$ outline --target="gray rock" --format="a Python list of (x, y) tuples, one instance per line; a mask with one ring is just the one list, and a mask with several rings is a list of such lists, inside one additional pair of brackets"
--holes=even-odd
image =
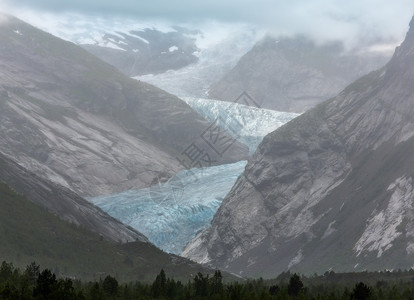
[(245, 171), (223, 202), (212, 222), (211, 227), (198, 235), (185, 249), (183, 255), (196, 261), (227, 269), (244, 275), (270, 277), (288, 269), (309, 274), (328, 270), (341, 271), (355, 271), (412, 268), (414, 259), (414, 192), (413, 188), (414, 138), (414, 29), (412, 24), (405, 40), (385, 67), (357, 80), (336, 97), (319, 105), (265, 137), (246, 167)]
[[(246, 158), (248, 149), (237, 142), (222, 156), (206, 145), (200, 135), (211, 125), (185, 103), (176, 97), (150, 85), (129, 78), (74, 44), (61, 40), (39, 30), (15, 18), (9, 17), (7, 22), (0, 25), (0, 37), (3, 41), (0, 47), (0, 151), (12, 156), (23, 166), (44, 177), (70, 188), (82, 196), (96, 196), (149, 185), (158, 177), (168, 177), (187, 166), (181, 165), (176, 158), (190, 145), (196, 143), (210, 158), (213, 164), (232, 162)], [(230, 137), (224, 132), (222, 137)]]
[(389, 59), (392, 54), (347, 52), (340, 42), (334, 42), (323, 45), (318, 45), (304, 37), (278, 39), (270, 37), (266, 37), (255, 45), (252, 50), (243, 56), (235, 67), (216, 83), (211, 86), (208, 96), (213, 99), (221, 99), (227, 101), (233, 101), (243, 92), (248, 92), (261, 107), (284, 111), (297, 112), (301, 113), (334, 96), (349, 84), (360, 77), (383, 66)]
[(20, 166), (4, 155), (0, 153), (0, 181), (7, 184), (20, 194), (24, 195), (27, 199), (43, 207), (64, 220), (74, 224), (78, 226), (82, 226), (101, 235), (106, 239), (123, 243), (137, 241), (148, 242), (147, 238), (133, 229), (126, 226), (117, 220), (111, 217), (70, 190), (64, 187), (46, 180), (32, 173)]

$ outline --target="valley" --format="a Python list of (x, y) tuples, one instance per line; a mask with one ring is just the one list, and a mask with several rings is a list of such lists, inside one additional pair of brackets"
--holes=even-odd
[[(35, 9), (32, 2), (19, 7), (7, 0), (0, 1), (0, 262), (0, 299), (37, 297), (43, 279), (58, 294), (43, 299), (211, 299), (392, 299), (391, 285), (402, 288), (394, 294), (405, 300), (414, 297), (411, 281), (414, 265), (414, 62), (414, 18), (408, 4), (387, 4), (388, 9), (375, 11), (361, 3), (357, 15), (350, 5), (314, 6), (273, 3), (264, 6), (275, 8), (255, 16), (229, 3), (217, 7), (210, 3), (186, 5), (152, 7), (152, 2), (141, 6), (143, 16), (132, 3), (101, 3), (102, 11), (90, 2), (85, 6), (65, 1), (53, 7), (45, 3)], [(47, 270), (30, 275), (24, 268), (34, 262)], [(189, 11), (201, 9), (189, 19)], [(212, 13), (218, 8), (227, 14)], [(390, 15), (393, 7), (401, 9)]]
[[(243, 171), (247, 161), (241, 161), (236, 163), (182, 171), (174, 175), (165, 183), (138, 190), (130, 190), (117, 194), (113, 194), (89, 199), (90, 202), (96, 205), (115, 218), (144, 234), (155, 245), (166, 251), (179, 255), (190, 240), (200, 231), (207, 228), (214, 215), (220, 206), (222, 201)], [(234, 134), (234, 138), (249, 147), (252, 154), (265, 135), (294, 118), (296, 114), (279, 112), (250, 107), (240, 104), (231, 104), (220, 101), (213, 101), (205, 99), (184, 99), (188, 104), (203, 117), (212, 122), (219, 120), (218, 124), (222, 129)], [(229, 126), (233, 130), (228, 130)]]

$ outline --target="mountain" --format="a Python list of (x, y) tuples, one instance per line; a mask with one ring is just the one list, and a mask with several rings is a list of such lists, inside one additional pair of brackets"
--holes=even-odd
[(262, 31), (251, 24), (234, 24), (212, 21), (205, 23), (192, 24), (188, 23), (184, 24), (173, 22), (150, 19), (119, 17), (107, 15), (103, 16), (64, 12), (56, 12), (52, 14), (43, 12), (30, 13), (29, 11), (19, 10), (15, 12), (19, 18), (53, 35), (76, 44), (108, 63), (114, 66), (128, 76), (133, 77), (156, 86), (179, 97), (206, 97), (209, 86), (236, 65), (239, 58), (252, 48), (256, 41), (263, 35)]
[[(260, 34), (250, 27), (244, 26), (229, 30), (221, 26), (219, 30), (215, 30), (211, 33), (203, 33), (209, 37), (201, 38), (198, 43), (200, 49), (197, 62), (177, 70), (169, 70), (163, 73), (155, 74), (149, 74), (135, 77), (135, 78), (154, 85), (160, 88), (180, 97), (186, 97), (207, 98), (210, 86), (232, 69), (243, 55), (250, 50), (258, 39)], [(222, 34), (218, 35), (217, 31), (221, 32), (222, 30), (227, 33), (217, 41), (208, 41), (213, 40)]]
[(3, 42), (0, 48), (0, 151), (14, 158), (20, 164), (42, 176), (70, 188), (82, 196), (94, 196), (147, 186), (158, 180), (163, 180), (180, 170), (187, 167), (189, 163), (179, 163), (187, 148), (196, 147), (203, 151), (204, 160), (211, 165), (238, 161), (247, 157), (248, 149), (221, 131), (219, 137), (229, 142), (226, 151), (218, 152), (205, 137), (213, 125), (201, 117), (180, 99), (148, 84), (131, 79), (74, 44), (54, 37), (10, 16), (4, 16), (5, 21), (0, 26), (0, 37)]
[(66, 221), (74, 224), (78, 226), (82, 226), (101, 235), (107, 239), (117, 242), (125, 242), (139, 240), (143, 242), (148, 242), (147, 238), (131, 228), (127, 227), (116, 219), (114, 219), (67, 188), (46, 180), (25, 169), (4, 155), (0, 154), (0, 182), (7, 185), (15, 191), (24, 196), (32, 202), (42, 207)]
[(355, 271), (412, 268), (414, 259), (414, 190), (413, 186), (414, 142), (414, 87), (414, 18), (405, 40), (385, 67), (359, 79), (334, 98), (317, 106), (266, 136), (214, 217), (210, 228), (199, 234), (185, 249), (184, 255), (196, 261), (224, 267), (229, 270), (251, 276), (271, 276), (288, 269), (296, 272)]
[(144, 28), (137, 30), (131, 30), (124, 32), (110, 32), (95, 36), (89, 39), (83, 38), (78, 41), (81, 46), (89, 52), (95, 55), (101, 59), (114, 66), (128, 76), (137, 76), (147, 74), (153, 74), (162, 73), (168, 70), (177, 70), (189, 65), (198, 61), (197, 55), (199, 50), (196, 45), (196, 37), (199, 32), (186, 29), (181, 27), (175, 26), (167, 32), (163, 32), (156, 28)]
[(389, 59), (392, 53), (377, 53), (373, 52), (355, 53), (347, 52), (341, 42), (332, 42), (319, 45), (307, 38), (303, 37), (277, 39), (267, 36), (256, 44), (252, 49), (241, 58), (235, 67), (210, 87), (209, 97), (213, 99), (220, 99), (233, 102), (242, 92), (248, 92), (260, 107), (283, 111), (298, 112), (302, 113), (317, 104), (334, 96), (354, 80), (366, 74), (383, 66)]
[[(247, 161), (241, 161), (236, 163), (181, 171), (175, 174), (166, 182), (146, 188), (96, 197), (87, 199), (112, 216), (142, 233), (153, 243), (161, 249), (174, 254), (180, 254), (191, 239), (202, 230), (207, 228), (221, 203), (245, 168)], [(183, 98), (187, 103), (201, 115), (212, 122), (216, 121), (217, 125), (222, 129), (235, 135), (233, 137), (249, 147), (253, 153), (265, 135), (286, 123), (297, 115), (293, 113), (287, 113), (255, 108), (245, 105), (214, 100), (194, 98)]]
[[(62, 220), (30, 201), (3, 182), (4, 167), (2, 159), (1, 167), (2, 177), (0, 181), (0, 259), (13, 262), (16, 267), (24, 268), (33, 261), (40, 264), (42, 268), (49, 268), (59, 276), (69, 277), (86, 280), (97, 280), (109, 274), (124, 282), (139, 280), (148, 282), (153, 280), (162, 268), (171, 276), (185, 280), (190, 278), (198, 272), (210, 273), (211, 271), (196, 264), (182, 258), (166, 254), (148, 242), (137, 241), (125, 244), (111, 242), (73, 222), (69, 223)], [(36, 178), (37, 184), (29, 181), (29, 174), (25, 173), (17, 185), (25, 190), (29, 185), (32, 191), (28, 194), (32, 195), (32, 200), (36, 201), (45, 195), (55, 196), (44, 201), (65, 201), (72, 196), (71, 192), (63, 189), (59, 190), (52, 185)], [(78, 210), (89, 209), (87, 205), (78, 204)], [(111, 218), (106, 217), (107, 223), (115, 223)], [(95, 216), (94, 219), (98, 219), (103, 216)], [(14, 176), (12, 181), (17, 180)], [(122, 235), (121, 229), (118, 234)], [(75, 201), (79, 200), (74, 196)]]

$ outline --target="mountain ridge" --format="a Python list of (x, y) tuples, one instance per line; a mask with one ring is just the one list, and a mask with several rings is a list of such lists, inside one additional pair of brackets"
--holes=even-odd
[(22, 167), (8, 157), (0, 153), (0, 181), (11, 187), (17, 192), (25, 197), (32, 202), (46, 209), (66, 221), (86, 228), (97, 233), (109, 240), (123, 243), (138, 240), (142, 242), (148, 242), (147, 238), (133, 229), (126, 226), (117, 220), (111, 217), (98, 208), (68, 189), (48, 181), (36, 175)]
[(211, 227), (200, 234), (186, 248), (183, 255), (197, 261), (223, 267), (241, 274), (253, 276), (263, 275), (267, 276), (287, 270), (309, 273), (329, 270), (346, 271), (411, 268), (413, 256), (413, 208), (412, 170), (414, 139), (414, 120), (411, 116), (414, 109), (414, 90), (411, 83), (414, 78), (414, 65), (412, 61), (414, 50), (414, 28), (411, 20), (411, 26), (404, 41), (386, 66), (363, 77), (347, 87), (337, 96), (313, 108), (265, 137), (246, 167), (244, 174), (240, 177), (213, 219)]
[[(236, 142), (232, 144), (230, 150), (220, 156), (212, 149), (206, 146), (201, 136), (211, 124), (201, 117), (180, 99), (148, 84), (128, 78), (113, 67), (103, 62), (75, 44), (61, 40), (10, 16), (0, 25), (0, 36), (4, 42), (0, 48), (0, 99), (1, 111), (0, 150), (16, 159), (19, 163), (41, 175), (68, 187), (83, 196), (94, 196), (152, 185), (155, 178), (167, 178), (186, 167), (178, 162), (177, 158), (192, 143), (203, 146), (213, 164), (237, 161), (247, 156), (248, 148)], [(222, 137), (229, 137), (225, 132)]]
[(241, 58), (236, 66), (222, 78), (210, 86), (209, 97), (213, 99), (222, 99), (228, 101), (236, 99), (237, 95), (244, 91), (248, 92), (262, 108), (301, 113), (334, 96), (354, 80), (384, 65), (389, 58), (388, 53), (359, 53), (356, 49), (352, 52), (346, 50), (341, 42), (337, 41), (320, 45), (303, 36), (275, 38), (269, 35), (260, 41), (247, 53)]

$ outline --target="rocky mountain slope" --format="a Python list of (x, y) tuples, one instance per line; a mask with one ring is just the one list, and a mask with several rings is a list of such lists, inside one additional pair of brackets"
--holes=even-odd
[(222, 99), (228, 101), (234, 101), (243, 92), (248, 92), (261, 107), (282, 111), (303, 112), (321, 102), (334, 96), (350, 83), (360, 77), (383, 66), (389, 59), (392, 53), (347, 53), (341, 42), (335, 42), (319, 45), (304, 37), (288, 38), (277, 39), (269, 36), (259, 42), (246, 54), (240, 60), (236, 66), (221, 79), (210, 87), (209, 97), (213, 99)]
[[(167, 178), (184, 167), (176, 160), (188, 147), (195, 145), (203, 150), (212, 164), (216, 164), (237, 161), (246, 157), (248, 149), (237, 142), (232, 143), (226, 152), (218, 155), (201, 136), (211, 125), (181, 100), (155, 87), (129, 78), (74, 44), (54, 37), (10, 16), (3, 16), (4, 21), (0, 26), (0, 37), (3, 41), (0, 48), (0, 151), (13, 157), (21, 164), (39, 175), (50, 179), (72, 189), (83, 196), (93, 196), (147, 186), (154, 182), (154, 178)], [(221, 133), (222, 138), (232, 140), (227, 134)]]
[[(24, 268), (34, 261), (43, 268), (50, 268), (59, 276), (70, 277), (85, 280), (97, 280), (109, 274), (124, 282), (130, 282), (136, 280), (151, 282), (162, 268), (171, 276), (185, 280), (191, 278), (196, 272), (210, 273), (211, 271), (187, 260), (176, 256), (168, 255), (147, 242), (137, 241), (125, 244), (109, 241), (78, 224), (71, 224), (62, 220), (30, 201), (3, 182), (5, 167), (3, 157), (1, 161), (0, 198), (0, 255), (1, 259), (12, 262), (17, 267)], [(46, 201), (66, 201), (66, 208), (72, 204), (65, 200), (72, 198), (76, 202), (78, 197), (73, 197), (69, 191), (57, 188), (51, 184), (36, 178), (37, 183), (30, 181), (29, 173), (14, 174), (12, 170), (7, 179), (13, 181), (15, 188), (22, 188), (26, 193), (29, 186), (31, 189), (30, 194), (32, 200), (36, 201), (47, 195)], [(77, 206), (79, 210), (86, 209), (85, 216), (89, 208), (78, 201)], [(108, 223), (115, 222), (106, 217)], [(124, 233), (120, 230), (120, 237)], [(17, 179), (20, 174), (23, 178)], [(97, 215), (95, 219), (102, 217)]]
[(199, 234), (185, 249), (184, 255), (197, 261), (223, 267), (247, 275), (271, 276), (288, 269), (307, 273), (322, 272), (331, 269), (335, 271), (359, 271), (367, 269), (385, 269), (412, 268), (414, 259), (414, 193), (413, 180), (414, 150), (414, 18), (405, 40), (385, 67), (354, 82), (336, 97), (318, 106), (266, 136), (216, 214), (210, 228)]
[(84, 227), (101, 235), (107, 239), (117, 242), (129, 242), (137, 240), (149, 242), (144, 236), (131, 228), (129, 228), (117, 220), (111, 217), (93, 205), (70, 190), (64, 187), (41, 178), (28, 171), (4, 155), (0, 154), (0, 182), (6, 184), (25, 197), (32, 202), (44, 208), (68, 222)]

